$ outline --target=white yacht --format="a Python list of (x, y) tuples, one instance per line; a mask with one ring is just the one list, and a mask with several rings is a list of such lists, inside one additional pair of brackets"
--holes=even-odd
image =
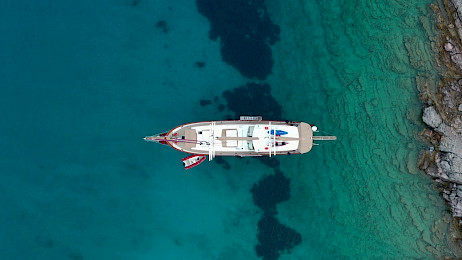
[(186, 170), (202, 163), (207, 155), (210, 161), (217, 156), (238, 156), (242, 157), (251, 156), (270, 156), (293, 154), (301, 154), (309, 152), (313, 145), (313, 140), (336, 140), (336, 136), (313, 136), (313, 132), (317, 131), (316, 127), (303, 122), (279, 121), (272, 121), (262, 120), (262, 116), (241, 116), (239, 120), (213, 121), (209, 121), (190, 123), (178, 126), (167, 132), (145, 137), (144, 140), (155, 142), (170, 146), (175, 149), (192, 155), (182, 159)]

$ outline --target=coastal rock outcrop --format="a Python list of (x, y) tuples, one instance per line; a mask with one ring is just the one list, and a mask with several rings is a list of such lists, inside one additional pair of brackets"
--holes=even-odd
[[(421, 163), (420, 168), (426, 171), (427, 174), (440, 179), (452, 185), (460, 185), (462, 191), (462, 129), (454, 126), (458, 126), (458, 122), (445, 122), (434, 106), (431, 106), (424, 109), (422, 119), (432, 130), (440, 135), (439, 142), (435, 143), (437, 147), (432, 151), (428, 151), (427, 158), (432, 162)], [(457, 189), (444, 189), (450, 195), (445, 197), (450, 203), (452, 209), (458, 209), (462, 196), (457, 195)], [(462, 217), (462, 211), (457, 210), (452, 212), (454, 217)], [(434, 135), (432, 134), (426, 137)]]
[[(420, 164), (420, 168), (433, 177), (443, 186), (442, 191), (443, 197), (447, 200), (453, 216), (455, 217), (459, 225), (462, 226), (462, 137), (461, 128), (456, 128), (447, 124), (433, 106), (431, 106), (424, 109), (422, 119), (432, 130), (440, 135), (439, 142), (436, 142), (436, 148), (426, 152), (426, 156), (423, 157), (425, 162)], [(426, 137), (432, 137), (435, 134), (431, 134)]]
[(445, 153), (442, 155), (441, 162), (441, 166), (444, 171), (448, 173), (449, 180), (455, 183), (461, 183), (462, 185), (462, 157), (452, 153)]
[(442, 6), (431, 5), (436, 15), (437, 28), (440, 30), (436, 46), (440, 48), (434, 51), (438, 54), (438, 66), (441, 80), (436, 88), (426, 92), (420, 87), (421, 92), (420, 96), (422, 101), (426, 106), (423, 111), (422, 120), (430, 129), (423, 130), (422, 134), (431, 144), (430, 149), (423, 152), (418, 166), (434, 179), (441, 191), (443, 198), (447, 201), (453, 217), (458, 228), (452, 231), (452, 237), (461, 250), (462, 246), (462, 198), (462, 50), (462, 24), (461, 20), (462, 14), (462, 0), (443, 1)]
[(445, 191), (443, 197), (450, 202), (451, 209), (453, 213), (453, 216), (458, 217), (462, 217), (462, 185), (456, 184), (451, 184), (450, 187), (450, 192)]
[(428, 125), (433, 128), (437, 128), (442, 123), (442, 119), (433, 106), (431, 106), (424, 109), (423, 117), (422, 118), (424, 122)]
[(462, 156), (462, 135), (455, 129), (443, 123), (437, 128), (435, 130), (443, 134), (443, 138), (442, 136), (439, 146), (440, 153), (441, 152), (446, 153), (450, 153), (454, 154), (458, 156)]
[(444, 44), (444, 48), (448, 53), (453, 63), (462, 69), (462, 55), (460, 49), (456, 44), (454, 40), (449, 37), (446, 37), (446, 41), (448, 41)]

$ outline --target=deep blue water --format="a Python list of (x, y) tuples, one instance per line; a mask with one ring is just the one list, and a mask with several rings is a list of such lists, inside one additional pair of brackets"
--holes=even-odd
[[(416, 154), (422, 145), (416, 139), (419, 126), (415, 77), (432, 71), (431, 65), (418, 69), (409, 64), (409, 49), (427, 48), (429, 44), (419, 19), (430, 19), (427, 1), (371, 3), (366, 1), (319, 3), (309, 0), (284, 4), (274, 1), (214, 1), (202, 0), (164, 1), (126, 0), (36, 2), (2, 1), (0, 11), (0, 115), (2, 119), (0, 130), (0, 259), (238, 259), (403, 258), (429, 258), (453, 254), (447, 245), (448, 214), (430, 180), (415, 169)], [(185, 155), (172, 149), (145, 142), (141, 138), (192, 121), (236, 118), (241, 114), (260, 115), (273, 120), (287, 119), (314, 122), (331, 134), (339, 135), (339, 142), (315, 147), (310, 154), (273, 159), (239, 158), (217, 159), (185, 172), (180, 161)]]

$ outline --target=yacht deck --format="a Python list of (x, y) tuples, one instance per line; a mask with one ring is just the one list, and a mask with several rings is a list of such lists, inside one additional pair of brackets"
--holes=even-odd
[(293, 153), (305, 153), (311, 150), (313, 143), (313, 133), (310, 125), (302, 122), (262, 121), (245, 121), (238, 120), (234, 121), (213, 121), (192, 123), (179, 126), (169, 131), (166, 135), (155, 138), (156, 141), (162, 141), (176, 149), (187, 153), (209, 155), (209, 160), (216, 156), (257, 156), (268, 155), (270, 156)]

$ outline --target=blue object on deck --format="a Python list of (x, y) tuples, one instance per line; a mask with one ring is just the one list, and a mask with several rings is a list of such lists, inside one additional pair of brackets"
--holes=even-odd
[[(276, 130), (276, 135), (280, 136), (281, 135), (286, 135), (287, 133), (286, 131), (280, 130)], [(270, 133), (272, 135), (274, 135), (274, 130), (269, 131), (267, 132)]]

